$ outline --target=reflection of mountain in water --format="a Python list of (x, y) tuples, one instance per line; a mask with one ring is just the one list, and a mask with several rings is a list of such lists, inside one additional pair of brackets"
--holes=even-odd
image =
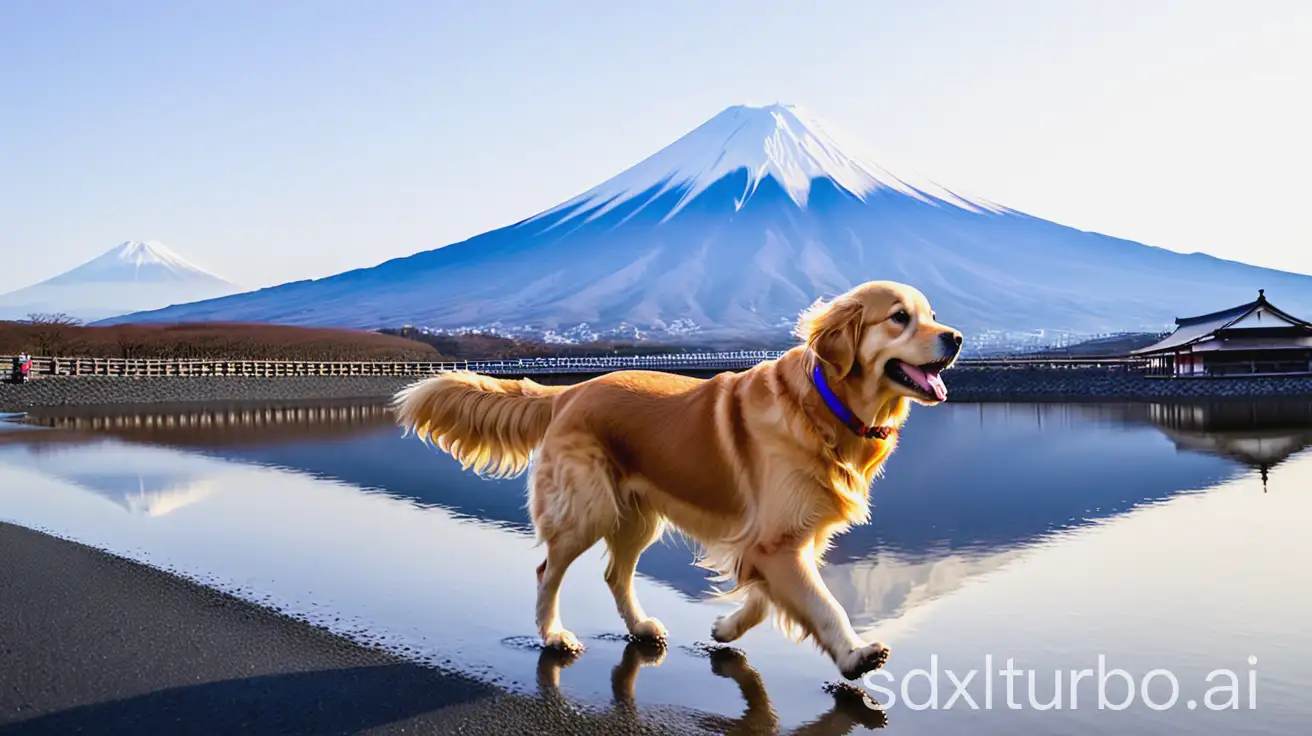
[(851, 615), (855, 626), (859, 628), (897, 615), (956, 590), (972, 578), (1000, 569), (1023, 555), (1020, 547), (1003, 551), (981, 554), (946, 554), (940, 557), (909, 562), (892, 553), (877, 552), (863, 559), (830, 565), (822, 569), (822, 576), (830, 589)]
[[(953, 591), (973, 577), (1003, 567), (1047, 535), (1217, 484), (1237, 473), (1233, 460), (1252, 467), (1270, 467), (1310, 444), (1312, 401), (1298, 409), (1285, 401), (1278, 404), (1100, 405), (952, 405), (916, 411), (886, 474), (873, 490), (874, 521), (838, 538), (823, 576), (854, 616), (865, 623), (886, 618)], [(289, 469), (450, 509), (456, 513), (527, 530), (523, 479), (487, 482), (462, 471), (456, 462), (414, 441), (402, 439), (383, 406), (358, 402), (349, 406), (200, 409), (170, 418), (103, 417), (44, 421), (49, 425), (103, 431), (132, 441), (185, 446), (219, 458)], [(694, 597), (708, 590), (704, 571), (691, 565), (692, 553), (675, 539), (652, 548), (642, 559), (639, 570)], [(103, 471), (93, 484), (126, 500), (131, 490), (156, 499), (154, 508), (168, 509), (167, 497), (186, 502), (189, 477), (163, 475), (126, 475), (113, 485)]]
[(212, 462), (186, 454), (168, 450), (106, 442), (91, 445), (63, 446), (38, 445), (39, 450), (25, 452), (23, 466), (100, 496), (130, 513), (153, 517), (162, 516), (206, 498), (217, 488), (213, 477), (217, 471)]
[[(132, 513), (155, 517), (162, 516), (203, 499), (213, 491), (213, 485), (206, 481), (195, 482), (162, 487), (147, 487), (147, 479), (143, 476), (138, 476), (139, 488), (135, 493), (131, 492), (122, 495), (120, 503)], [(106, 495), (115, 500), (112, 496)]]

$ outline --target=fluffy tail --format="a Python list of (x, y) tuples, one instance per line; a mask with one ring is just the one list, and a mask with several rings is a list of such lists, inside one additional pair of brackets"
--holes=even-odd
[(426, 442), (433, 443), (479, 475), (500, 478), (514, 477), (526, 470), (532, 452), (542, 441), (552, 417), (554, 397), (567, 387), (542, 386), (530, 380), (503, 380), (468, 372), (451, 372), (415, 383), (396, 394), (392, 403), (399, 424)]

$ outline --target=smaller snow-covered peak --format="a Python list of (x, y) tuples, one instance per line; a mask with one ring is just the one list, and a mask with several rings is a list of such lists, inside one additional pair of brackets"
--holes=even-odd
[(143, 241), (139, 240), (128, 240), (111, 249), (111, 252), (126, 260), (165, 260), (173, 253), (170, 249), (158, 240)]
[(47, 285), (66, 285), (100, 283), (125, 284), (129, 283), (165, 281), (233, 285), (213, 273), (192, 263), (159, 241), (129, 240), (114, 247), (88, 262), (41, 283)]
[(35, 312), (64, 312), (89, 320), (223, 296), (239, 292), (241, 288), (190, 262), (160, 242), (130, 240), (114, 247), (82, 265), (39, 283), (7, 294), (0, 294), (0, 320)]
[(220, 277), (189, 261), (158, 240), (129, 240), (118, 245), (102, 255), (66, 275), (77, 273), (98, 278), (129, 279), (143, 275), (143, 269), (161, 274), (166, 273), (182, 279), (212, 279), (222, 281)]
[(183, 269), (195, 271), (205, 271), (187, 261), (158, 240), (141, 241), (137, 240), (129, 240), (113, 248), (106, 255), (114, 258), (123, 263), (128, 263), (138, 266), (152, 264), (177, 267)]
[(967, 199), (933, 183), (895, 175), (870, 159), (853, 141), (798, 105), (775, 104), (757, 106), (739, 105), (728, 108), (673, 143), (610, 180), (542, 214), (574, 207), (574, 215), (586, 213), (591, 220), (646, 192), (655, 192), (654, 198), (671, 191), (681, 192), (679, 201), (663, 219), (667, 220), (716, 182), (737, 171), (746, 169), (749, 178), (745, 189), (734, 204), (741, 209), (765, 179), (772, 177), (799, 207), (806, 207), (813, 180), (824, 178), (861, 200), (879, 189), (893, 190), (912, 197), (970, 209), (995, 209), (987, 202)]

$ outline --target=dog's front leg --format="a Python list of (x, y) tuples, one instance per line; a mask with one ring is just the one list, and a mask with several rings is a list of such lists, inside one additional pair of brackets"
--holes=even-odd
[(760, 550), (754, 561), (754, 566), (765, 579), (770, 597), (785, 615), (811, 635), (832, 658), (845, 678), (852, 680), (881, 666), (887, 659), (889, 650), (882, 643), (865, 643), (853, 628), (845, 612), (822, 581), (816, 561), (814, 542), (810, 540), (800, 543), (791, 542), (771, 550)]
[(768, 594), (764, 589), (764, 583), (759, 583), (749, 589), (746, 600), (740, 608), (729, 614), (717, 618), (712, 628), (712, 638), (719, 643), (727, 643), (737, 640), (749, 630), (765, 620), (769, 612)]

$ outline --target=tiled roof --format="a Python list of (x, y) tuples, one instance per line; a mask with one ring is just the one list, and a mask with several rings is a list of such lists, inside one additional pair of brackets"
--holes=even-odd
[(1268, 312), (1297, 326), (1306, 327), (1312, 331), (1312, 324), (1281, 311), (1268, 302), (1262, 290), (1257, 300), (1243, 305), (1204, 315), (1176, 319), (1177, 330), (1157, 343), (1131, 352), (1131, 355), (1141, 355), (1168, 351), (1187, 346), (1207, 338), (1214, 333), (1240, 321), (1260, 308), (1265, 307)]

